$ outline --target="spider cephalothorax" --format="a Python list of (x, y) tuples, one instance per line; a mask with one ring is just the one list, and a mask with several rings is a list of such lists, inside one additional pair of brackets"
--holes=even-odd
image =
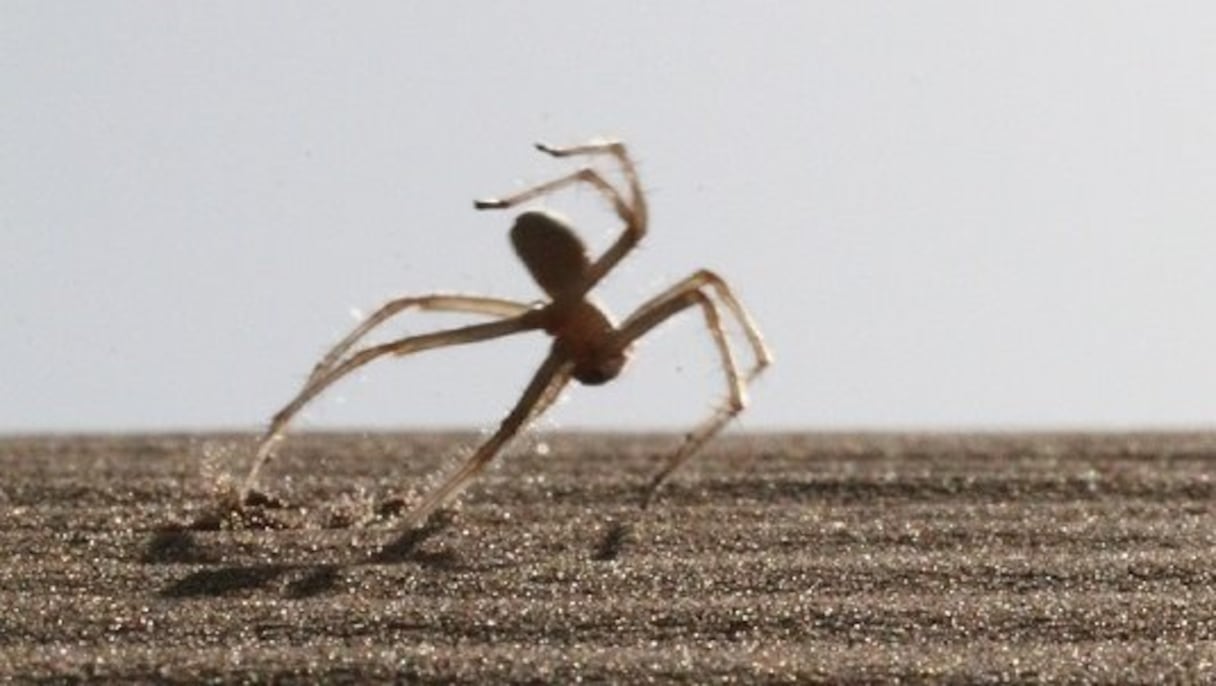
[[(239, 503), (250, 503), (259, 470), (270, 457), (290, 420), (305, 404), (342, 377), (380, 357), (405, 355), (445, 346), (477, 342), (526, 331), (543, 330), (555, 339), (549, 353), (518, 401), (498, 428), (462, 467), (433, 492), (410, 514), (406, 525), (420, 525), (438, 508), (458, 494), (524, 426), (551, 406), (570, 379), (591, 385), (603, 384), (617, 377), (625, 366), (633, 343), (668, 318), (690, 307), (700, 307), (729, 382), (727, 402), (693, 430), (645, 490), (643, 504), (648, 504), (669, 475), (746, 406), (746, 385), (772, 361), (758, 329), (724, 280), (709, 270), (699, 270), (641, 305), (618, 325), (588, 294), (628, 253), (647, 232), (647, 208), (634, 165), (622, 142), (608, 141), (563, 148), (536, 146), (553, 157), (610, 155), (617, 161), (625, 181), (624, 193), (608, 182), (591, 166), (503, 198), (475, 201), (476, 209), (507, 209), (575, 183), (587, 183), (602, 193), (625, 226), (619, 238), (595, 260), (569, 224), (552, 212), (532, 210), (519, 214), (509, 235), (517, 254), (549, 299), (537, 305), (485, 296), (441, 294), (397, 298), (380, 307), (318, 361), (301, 391), (272, 418), (239, 495)], [(462, 312), (490, 317), (493, 321), (394, 340), (350, 351), (373, 327), (409, 308)], [(753, 351), (754, 365), (741, 375), (721, 322), (722, 306), (738, 321)]]

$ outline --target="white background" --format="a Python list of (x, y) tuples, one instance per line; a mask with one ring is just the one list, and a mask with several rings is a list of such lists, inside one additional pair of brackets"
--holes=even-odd
[[(637, 155), (652, 205), (653, 233), (599, 294), (618, 315), (700, 265), (723, 272), (753, 311), (778, 357), (741, 422), (747, 428), (1009, 428), (1210, 426), (1216, 419), (1216, 13), (1203, 2), (531, 2), (527, 3), (9, 2), (0, 14), (0, 431), (254, 428), (289, 398), (319, 355), (365, 312), (392, 295), (438, 290), (539, 297), (507, 243), (510, 214), (473, 212), (470, 203), (570, 169), (531, 150), (533, 140), (572, 144), (593, 136), (622, 136)], [(493, 426), (517, 395), (548, 344), (532, 336), (375, 365), (315, 403), (300, 424), (309, 427)], [(576, 388), (549, 421), (559, 427), (681, 428), (697, 420), (722, 394), (721, 376), (698, 316), (686, 316), (648, 338), (625, 377), (607, 388)], [(594, 194), (583, 190), (551, 198), (599, 249), (614, 238), (615, 223)], [(385, 333), (401, 336), (461, 322), (448, 316), (410, 315)]]

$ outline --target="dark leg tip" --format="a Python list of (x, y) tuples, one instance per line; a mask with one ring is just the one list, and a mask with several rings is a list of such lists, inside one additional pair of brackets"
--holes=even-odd
[(603, 538), (592, 554), (592, 559), (596, 561), (609, 561), (616, 560), (633, 537), (633, 530), (631, 524), (624, 522), (615, 522), (608, 527)]

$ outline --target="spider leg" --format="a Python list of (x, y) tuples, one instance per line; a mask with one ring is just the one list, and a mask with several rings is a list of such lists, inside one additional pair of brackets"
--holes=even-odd
[(638, 244), (648, 230), (648, 207), (635, 164), (623, 143), (619, 141), (593, 141), (585, 144), (562, 147), (555, 147), (540, 143), (535, 145), (538, 149), (554, 157), (562, 157), (609, 154), (617, 160), (629, 190), (628, 213), (623, 215), (618, 206), (617, 213), (626, 225), (621, 235), (592, 265), (588, 271), (583, 286), (573, 294), (580, 298), (601, 280)]
[(501, 198), (486, 198), (473, 201), (475, 209), (507, 209), (531, 200), (557, 191), (576, 183), (588, 183), (604, 195), (612, 205), (617, 214), (627, 221), (632, 209), (621, 196), (617, 189), (607, 182), (599, 172), (588, 167), (550, 181), (533, 186)]
[(588, 269), (576, 286), (561, 296), (571, 301), (580, 299), (612, 270), (640, 241), (647, 231), (648, 221), (648, 209), (635, 166), (624, 145), (618, 141), (607, 141), (567, 147), (556, 147), (537, 143), (536, 148), (554, 157), (610, 154), (618, 161), (629, 190), (627, 199), (594, 169), (585, 168), (558, 179), (529, 188), (504, 198), (480, 200), (474, 202), (476, 209), (498, 209), (511, 207), (578, 182), (590, 183), (606, 197), (625, 226), (621, 235)]
[[(707, 327), (718, 351), (728, 386), (727, 401), (685, 436), (685, 440), (664, 466), (650, 481), (643, 498), (642, 506), (647, 508), (670, 475), (745, 408), (747, 401), (746, 386), (771, 360), (771, 355), (751, 320), (723, 281), (711, 272), (701, 270), (643, 304), (619, 327), (616, 345), (623, 348), (676, 314), (695, 305), (702, 309)], [(740, 374), (722, 324), (721, 316), (716, 303), (701, 289), (708, 285), (722, 297), (728, 308), (739, 320), (755, 350), (756, 363), (746, 376)]]
[(575, 156), (590, 156), (608, 154), (616, 158), (630, 190), (630, 205), (635, 214), (645, 215), (646, 208), (644, 196), (636, 170), (636, 166), (622, 142), (613, 140), (594, 141), (579, 145), (558, 147), (540, 143), (534, 144), (537, 149), (554, 157), (561, 158)]
[(245, 503), (256, 482), (259, 471), (270, 458), (288, 423), (303, 406), (339, 379), (378, 358), (388, 355), (401, 356), (436, 348), (483, 341), (537, 328), (537, 318), (529, 312), (507, 319), (403, 338), (358, 350), (340, 362), (312, 375), (298, 394), (285, 406), (274, 415), (258, 446), (253, 463), (239, 493), (239, 503)]
[(462, 491), (493, 459), (504, 446), (526, 425), (551, 405), (569, 380), (572, 361), (564, 354), (554, 349), (544, 361), (515, 405), (496, 431), (461, 468), (450, 476), (423, 501), (405, 520), (405, 528), (412, 528), (423, 525), (432, 513)]
[(753, 319), (735, 295), (725, 280), (715, 273), (706, 269), (700, 269), (643, 304), (622, 324), (622, 328), (628, 328), (634, 320), (658, 303), (668, 300), (682, 292), (689, 289), (697, 289), (707, 286), (711, 288), (735, 318), (752, 348), (754, 359), (753, 365), (744, 377), (745, 382), (750, 383), (768, 366), (772, 363), (773, 357)]
[(549, 386), (537, 401), (533, 407), (526, 423), (530, 423), (538, 419), (554, 405), (561, 396), (563, 390), (571, 377), (570, 370), (567, 370), (560, 375), (561, 381), (556, 381)]
[(327, 353), (315, 366), (305, 385), (312, 382), (335, 364), (341, 356), (371, 330), (403, 310), (414, 308), (421, 310), (455, 312), (486, 315), (501, 318), (506, 318), (520, 315), (529, 310), (530, 306), (517, 302), (493, 297), (447, 294), (429, 294), (421, 296), (409, 296), (394, 299), (383, 305), (359, 324)]

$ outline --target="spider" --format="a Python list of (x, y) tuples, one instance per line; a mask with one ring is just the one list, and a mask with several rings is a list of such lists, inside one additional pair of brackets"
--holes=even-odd
[[(548, 298), (535, 304), (475, 295), (434, 294), (396, 298), (381, 306), (322, 357), (296, 396), (273, 417), (258, 446), (250, 472), (237, 495), (240, 505), (253, 504), (260, 495), (254, 490), (260, 469), (270, 458), (289, 421), (312, 399), (343, 377), (379, 358), (412, 354), (441, 347), (479, 342), (540, 329), (553, 338), (550, 351), (514, 406), (496, 430), (463, 465), (407, 515), (406, 526), (422, 526), (432, 513), (459, 494), (494, 458), (518, 432), (552, 406), (571, 378), (587, 385), (601, 385), (619, 376), (629, 357), (634, 342), (671, 317), (694, 306), (700, 309), (719, 355), (728, 388), (727, 401), (685, 436), (685, 440), (645, 488), (641, 505), (644, 510), (670, 475), (746, 406), (746, 386), (773, 360), (757, 327), (725, 281), (710, 270), (699, 270), (648, 300), (618, 325), (588, 294), (639, 242), (647, 232), (647, 205), (634, 164), (621, 141), (593, 141), (586, 144), (560, 148), (536, 143), (537, 150), (555, 157), (609, 157), (615, 159), (626, 186), (622, 192), (591, 166), (501, 198), (474, 201), (476, 210), (508, 209), (575, 184), (587, 184), (604, 196), (624, 225), (623, 232), (601, 256), (592, 261), (585, 245), (565, 220), (543, 209), (519, 213), (509, 234), (516, 253)], [(398, 313), (411, 309), (456, 312), (488, 316), (492, 321), (403, 338), (350, 351), (371, 330)], [(745, 373), (741, 373), (723, 328), (721, 305), (737, 320), (752, 349), (755, 364)]]

